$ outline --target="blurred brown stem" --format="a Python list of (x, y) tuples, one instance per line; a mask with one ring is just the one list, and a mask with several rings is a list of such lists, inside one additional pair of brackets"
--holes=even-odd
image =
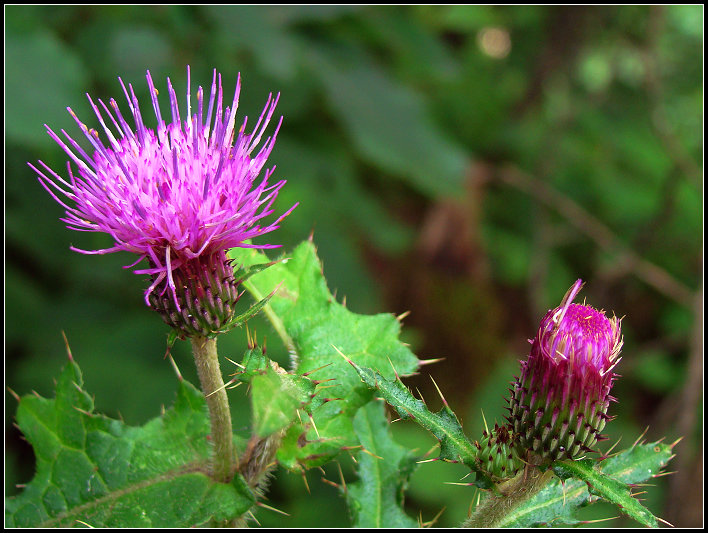
[(549, 207), (555, 210), (579, 230), (594, 241), (604, 250), (617, 253), (620, 257), (617, 261), (624, 271), (631, 272), (661, 293), (685, 307), (693, 307), (693, 292), (663, 269), (644, 259), (626, 246), (622, 242), (606, 225), (574, 201), (542, 181), (526, 174), (513, 167), (507, 166), (499, 169), (499, 176), (502, 181), (533, 196)]
[[(666, 505), (666, 519), (680, 527), (700, 527), (703, 519), (694, 510), (701, 509), (703, 504), (702, 491), (702, 471), (703, 439), (696, 445), (696, 435), (698, 410), (700, 405), (703, 386), (703, 358), (704, 354), (703, 337), (703, 287), (695, 295), (693, 332), (691, 342), (687, 378), (678, 401), (674, 398), (673, 406), (677, 406), (676, 418), (676, 430), (683, 439), (677, 446), (675, 452), (677, 456), (673, 467), (678, 473), (671, 478)], [(693, 506), (686, 502), (694, 502)]]
[(685, 147), (674, 131), (665, 104), (664, 90), (660, 74), (658, 43), (659, 38), (664, 32), (666, 6), (654, 5), (650, 7), (650, 16), (648, 20), (647, 40), (646, 45), (641, 54), (645, 74), (644, 81), (651, 108), (652, 125), (657, 136), (664, 146), (667, 153), (683, 176), (691, 180), (693, 185), (701, 188), (703, 181), (702, 170)]

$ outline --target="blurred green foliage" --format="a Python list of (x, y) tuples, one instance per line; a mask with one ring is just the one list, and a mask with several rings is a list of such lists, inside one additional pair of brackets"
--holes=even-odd
[[(42, 189), (26, 163), (41, 159), (60, 173), (67, 157), (46, 134), (43, 124), (79, 136), (67, 105), (87, 124), (96, 126), (84, 94), (125, 104), (117, 77), (131, 83), (147, 110), (146, 68), (162, 91), (168, 75), (181, 95), (186, 87), (186, 65), (192, 65), (192, 85), (209, 85), (213, 68), (221, 72), (227, 94), (240, 71), (243, 81), (239, 117), (259, 114), (269, 91), (282, 93), (278, 109), (285, 119), (270, 162), (277, 165), (275, 177), (289, 180), (277, 202), (282, 211), (298, 200), (300, 205), (271, 239), (289, 249), (313, 232), (331, 289), (356, 312), (410, 312), (403, 334), (421, 358), (445, 357), (410, 382), (437, 411), (439, 401), (427, 373), (431, 374), (473, 438), (481, 428), (481, 407), (490, 421), (503, 417), (503, 396), (540, 318), (579, 276), (588, 282), (582, 294), (592, 304), (624, 316), (625, 346), (609, 435), (626, 447), (649, 425), (648, 439), (685, 437), (672, 468), (679, 472), (649, 491), (649, 509), (678, 526), (702, 524), (699, 459), (702, 455), (702, 81), (703, 6), (500, 7), (488, 6), (17, 6), (5, 6), (5, 277), (6, 385), (22, 394), (32, 390), (47, 395), (65, 357), (64, 330), (99, 410), (139, 425), (173, 402), (174, 374), (163, 358), (167, 328), (142, 302), (146, 281), (120, 268), (133, 260), (125, 255), (85, 256), (69, 251), (69, 244), (94, 250), (111, 244), (105, 235), (68, 232), (59, 220), (63, 210)], [(308, 472), (309, 494), (298, 476), (280, 471), (269, 493), (269, 503), (292, 514), (289, 518), (263, 511), (258, 517), (263, 525), (341, 527), (345, 506), (336, 489), (319, 479), (338, 480), (338, 471)], [(428, 521), (445, 508), (436, 525), (458, 525), (464, 518), (474, 490), (448, 484), (465, 475), (460, 465), (424, 464), (413, 475), (407, 501), (409, 514)], [(11, 425), (14, 401), (6, 395), (6, 492), (32, 477), (33, 457)], [(401, 421), (392, 426), (401, 443), (425, 453), (434, 442)], [(246, 337), (239, 329), (220, 339), (220, 353), (239, 359)], [(286, 363), (287, 355), (263, 320), (248, 325), (269, 340), (270, 354)], [(237, 430), (245, 430), (248, 400), (238, 388), (231, 394)], [(176, 360), (187, 379), (196, 379), (187, 349), (178, 342)], [(350, 475), (348, 458), (341, 461), (345, 477)]]

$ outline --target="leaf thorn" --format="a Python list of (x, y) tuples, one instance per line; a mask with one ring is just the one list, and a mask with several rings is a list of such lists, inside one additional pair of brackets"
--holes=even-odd
[(72, 363), (74, 361), (69, 344), (65, 333), (63, 330), (61, 331), (67, 352), (68, 358)]
[(13, 396), (18, 403), (19, 403), (21, 399), (19, 395), (16, 394), (8, 385), (7, 389), (9, 393)]
[(674, 474), (677, 472), (675, 471), (666, 471), (664, 472), (660, 472), (656, 474), (652, 475), (653, 478), (662, 477)]
[(341, 484), (345, 493), (347, 492), (347, 487), (342, 470), (340, 462), (336, 462), (339, 472)]
[(306, 473), (303, 469), (301, 473), (302, 475), (303, 482), (308, 493), (309, 494), (311, 494), (311, 492), (308, 481), (307, 480)]
[(380, 460), (384, 460), (384, 458), (375, 454), (372, 452), (363, 447), (362, 447), (361, 451), (362, 451), (370, 456)]
[(263, 508), (280, 514), (286, 516), (290, 516), (289, 514), (283, 511), (273, 507), (265, 504), (259, 501), (260, 502), (256, 502), (256, 505)]
[(76, 406), (72, 406), (75, 410), (82, 414), (86, 416), (92, 417), (93, 415), (89, 412), (82, 409)]
[(432, 364), (443, 361), (447, 358), (443, 357), (440, 357), (442, 358), (438, 358), (423, 360), (419, 360), (418, 364), (420, 365), (418, 366), (425, 366), (431, 364)]
[(308, 413), (308, 415), (316, 434), (318, 439), (322, 439), (321, 438), (316, 425), (312, 414), (310, 413)]
[(256, 519), (255, 515), (249, 510), (247, 513), (250, 517), (259, 527), (261, 526), (260, 522)]
[(681, 436), (673, 442), (674, 443), (669, 444), (669, 448), (671, 449), (679, 443), (685, 437)]
[(356, 369), (357, 369), (357, 366), (348, 358), (333, 344), (331, 344), (331, 345), (340, 356), (346, 361), (350, 364)]
[(172, 367), (176, 374), (179, 381), (183, 381), (183, 378), (179, 369), (171, 354), (169, 352), (165, 355), (169, 357), (169, 361)]
[(648, 425), (639, 437), (638, 437), (632, 445), (631, 448), (635, 448), (640, 442), (644, 437), (648, 431), (649, 430), (649, 426)]
[(390, 358), (390, 357), (387, 356), (388, 361), (394, 373), (396, 381), (401, 381), (398, 373)]
[[(327, 367), (331, 365), (333, 363), (327, 363), (327, 364), (301, 374), (301, 376), (306, 377), (310, 375), (310, 374)], [(336, 346), (335, 349), (336, 351)]]
[(430, 521), (421, 523), (422, 527), (429, 528), (433, 526), (437, 521), (442, 514), (446, 509), (446, 507), (443, 507)]
[(205, 397), (209, 397), (218, 392), (226, 388), (230, 385), (237, 381), (237, 378), (233, 378), (233, 379), (227, 382), (223, 385), (205, 396)]
[(674, 525), (664, 519), (663, 519), (659, 517), (655, 517), (656, 519), (665, 524), (673, 528), (674, 527), (675, 527)]
[(443, 403), (446, 407), (450, 407), (449, 406), (447, 402), (436, 383), (432, 376), (430, 376), (433, 383), (437, 391), (440, 396)]

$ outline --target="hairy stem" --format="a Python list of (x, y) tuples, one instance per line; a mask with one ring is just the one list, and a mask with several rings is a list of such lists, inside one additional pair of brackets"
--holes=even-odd
[(551, 471), (542, 472), (532, 465), (527, 465), (525, 470), (512, 479), (498, 486), (500, 494), (490, 494), (476, 509), (473, 515), (464, 522), (462, 527), (471, 528), (480, 528), (503, 527), (503, 520), (518, 506), (533, 496), (546, 485), (553, 475)]
[(201, 386), (207, 402), (210, 417), (211, 429), (211, 437), (214, 444), (212, 468), (212, 477), (218, 482), (229, 482), (234, 474), (235, 463), (231, 417), (227, 396), (218, 360), (216, 345), (216, 339), (195, 336), (191, 338), (194, 357)]

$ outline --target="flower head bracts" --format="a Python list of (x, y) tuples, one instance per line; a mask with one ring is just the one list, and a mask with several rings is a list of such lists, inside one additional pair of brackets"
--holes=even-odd
[[(79, 144), (62, 130), (66, 142), (47, 125), (48, 133), (65, 151), (78, 168), (76, 176), (67, 162), (69, 181), (65, 180), (40, 160), (42, 171), (30, 165), (39, 175), (39, 181), (55, 200), (67, 210), (64, 221), (71, 230), (109, 233), (115, 246), (98, 250), (71, 249), (84, 254), (101, 254), (122, 251), (138, 254), (139, 258), (129, 268), (146, 258), (150, 266), (134, 272), (152, 275), (152, 283), (145, 293), (145, 301), (159, 285), (163, 293), (168, 289), (178, 307), (173, 273), (187, 262), (202, 257), (208, 257), (233, 247), (272, 248), (271, 244), (250, 244), (245, 241), (277, 229), (281, 221), (295, 206), (268, 224), (260, 226), (260, 220), (274, 213), (272, 205), (285, 181), (268, 184), (275, 167), (268, 170), (259, 178), (274, 144), (282, 119), (271, 136), (266, 139), (258, 152), (254, 154), (273, 115), (278, 98), (269, 95), (266, 105), (251, 133), (245, 133), (247, 119), (236, 132), (235, 123), (240, 87), (239, 76), (231, 106), (224, 108), (221, 76), (214, 72), (209, 101), (206, 107), (202, 88), (198, 87), (196, 111), (191, 108), (191, 82), (188, 68), (186, 120), (181, 120), (176, 94), (168, 78), (171, 122), (167, 124), (160, 113), (157, 90), (148, 71), (146, 77), (157, 122), (156, 131), (145, 126), (133, 87), (120, 81), (135, 125), (131, 127), (121, 113), (115, 100), (93, 102), (89, 95), (89, 101), (108, 139), (107, 147), (100, 139), (98, 132), (82, 123), (69, 107), (70, 112), (95, 151), (90, 157)], [(60, 199), (60, 195), (75, 203), (74, 208)], [(106, 114), (113, 129), (105, 122)]]

